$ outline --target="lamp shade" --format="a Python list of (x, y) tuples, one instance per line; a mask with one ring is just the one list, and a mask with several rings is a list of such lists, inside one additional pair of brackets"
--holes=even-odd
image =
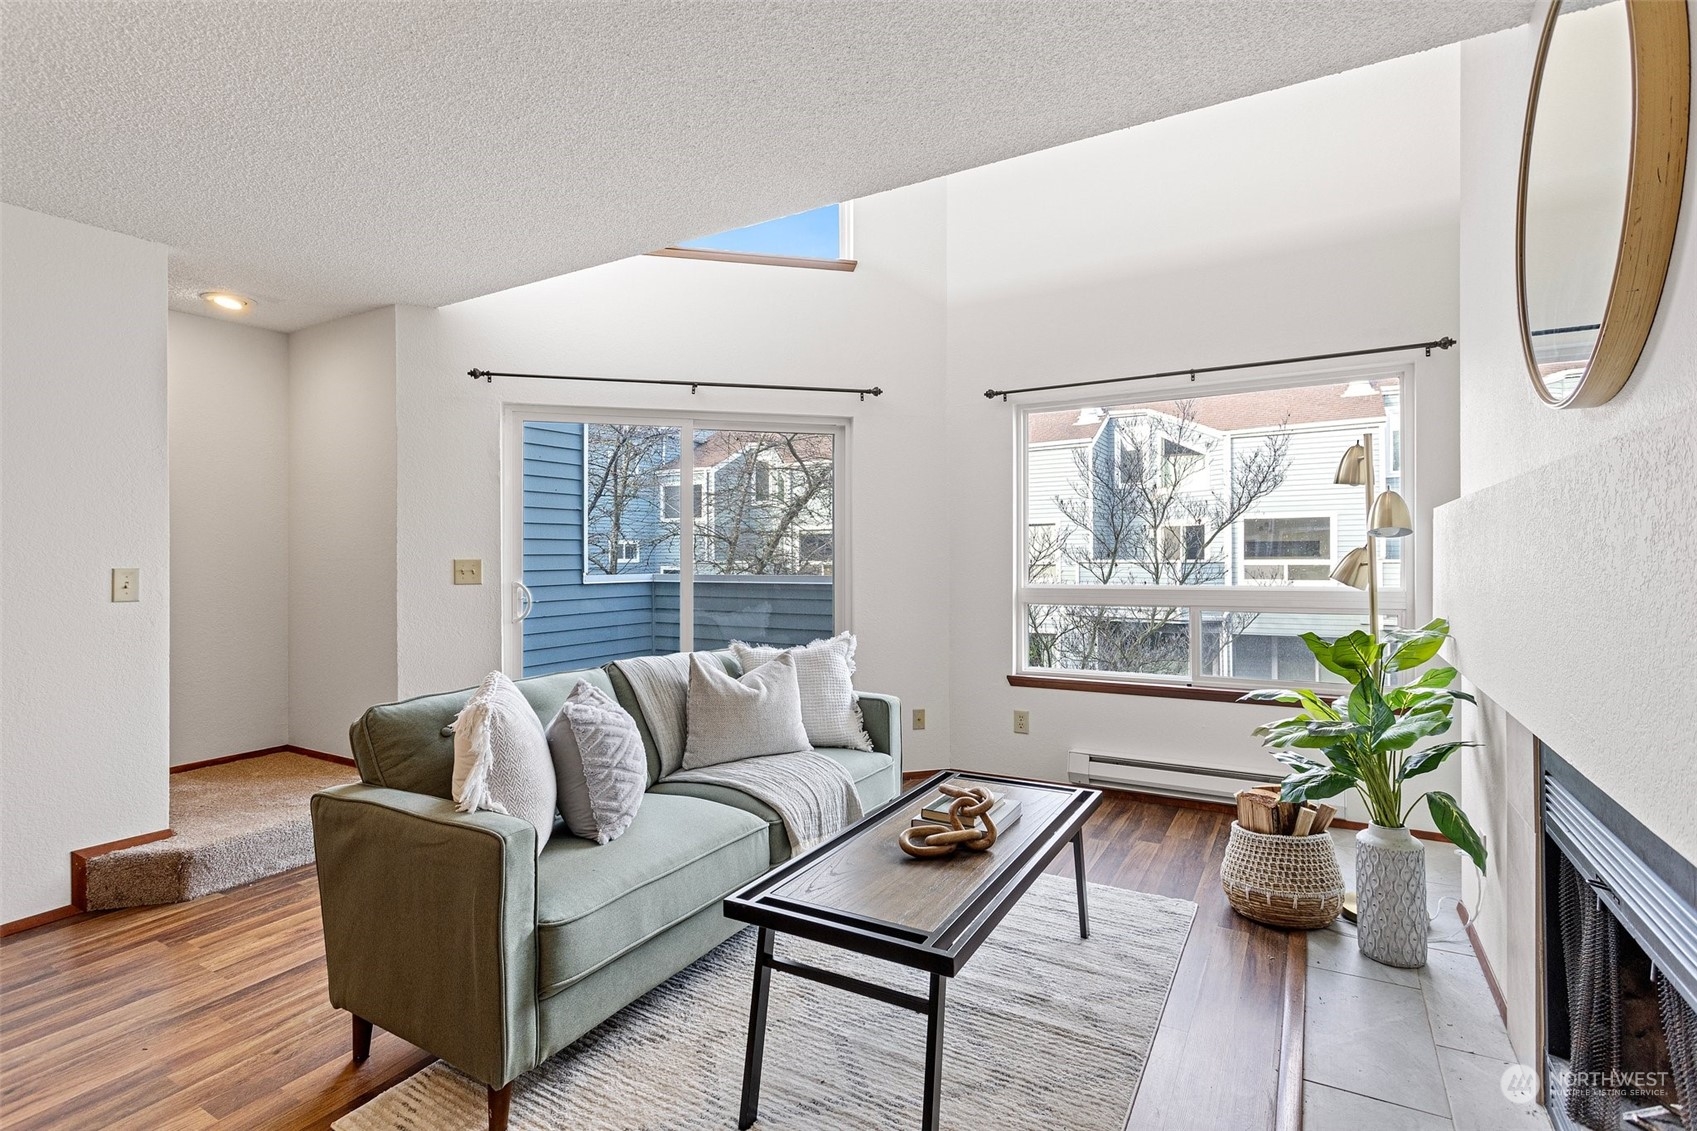
[(1331, 574), (1332, 579), (1353, 588), (1365, 590), (1370, 584), (1371, 569), (1366, 546), (1362, 546), (1349, 551)]
[(1375, 499), (1369, 514), (1369, 535), (1381, 538), (1396, 538), (1413, 534), (1412, 520), (1407, 504), (1395, 490), (1384, 490)]
[(1360, 486), (1366, 484), (1369, 470), (1366, 448), (1360, 443), (1355, 443), (1343, 454), (1334, 479), (1334, 484)]

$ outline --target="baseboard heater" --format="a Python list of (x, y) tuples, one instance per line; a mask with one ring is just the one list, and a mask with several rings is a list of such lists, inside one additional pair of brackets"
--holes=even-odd
[(1230, 800), (1239, 790), (1281, 781), (1284, 775), (1151, 760), (1074, 749), (1068, 753), (1068, 778), (1075, 783), (1110, 786), (1180, 797), (1209, 800)]

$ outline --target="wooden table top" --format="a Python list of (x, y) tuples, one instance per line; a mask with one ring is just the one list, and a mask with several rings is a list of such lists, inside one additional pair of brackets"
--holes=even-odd
[[(1076, 834), (1101, 797), (1095, 789), (960, 771), (941, 771), (805, 855), (787, 862), (725, 900), (725, 915), (925, 968), (955, 973), (1028, 885)], [(897, 844), (898, 835), (944, 782), (985, 786), (1020, 800), (1019, 820), (999, 831), (996, 843), (984, 852), (961, 850), (947, 857), (921, 859), (905, 855)]]

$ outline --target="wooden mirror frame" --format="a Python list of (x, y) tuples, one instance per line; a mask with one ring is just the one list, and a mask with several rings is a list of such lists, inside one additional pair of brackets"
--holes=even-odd
[(1670, 264), (1681, 204), (1687, 156), (1691, 80), (1688, 6), (1686, 0), (1625, 0), (1632, 57), (1633, 104), (1631, 146), (1624, 220), (1613, 276), (1593, 354), (1578, 384), (1565, 397), (1553, 397), (1539, 373), (1530, 339), (1525, 286), (1525, 229), (1528, 175), (1539, 91), (1562, 0), (1554, 0), (1545, 20), (1532, 75), (1521, 148), (1516, 223), (1516, 284), (1520, 335), (1529, 375), (1539, 398), (1556, 409), (1602, 405), (1616, 395), (1633, 372), (1653, 324)]

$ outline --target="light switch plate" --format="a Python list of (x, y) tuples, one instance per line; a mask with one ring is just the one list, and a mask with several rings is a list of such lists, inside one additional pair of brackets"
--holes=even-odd
[(121, 603), (140, 601), (140, 568), (114, 568), (111, 572), (111, 601)]
[(453, 564), (453, 580), (455, 585), (482, 585), (482, 559), (454, 559)]

